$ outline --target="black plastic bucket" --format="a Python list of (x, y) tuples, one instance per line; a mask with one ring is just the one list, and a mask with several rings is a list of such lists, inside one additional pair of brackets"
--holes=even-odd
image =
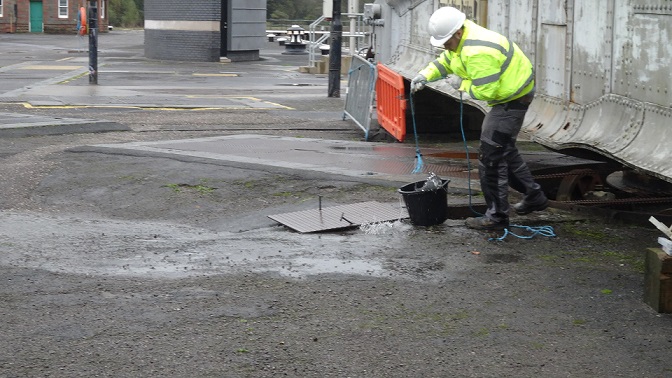
[(404, 200), (412, 224), (419, 226), (430, 226), (443, 223), (447, 218), (448, 213), (447, 198), (447, 185), (450, 180), (442, 180), (441, 186), (436, 190), (421, 191), (420, 188), (424, 185), (426, 181), (420, 181), (408, 184), (398, 189)]

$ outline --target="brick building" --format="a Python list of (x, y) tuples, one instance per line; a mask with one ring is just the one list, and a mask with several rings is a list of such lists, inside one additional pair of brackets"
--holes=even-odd
[(156, 59), (194, 61), (244, 61), (259, 60), (259, 51), (266, 41), (266, 0), (144, 0), (145, 26), (145, 54), (147, 58)]
[[(88, 10), (90, 0), (0, 0), (0, 33), (27, 33), (76, 34), (79, 16), (79, 9), (83, 7)], [(108, 0), (97, 0), (99, 20), (98, 28), (100, 32), (106, 32), (108, 28), (107, 7)]]

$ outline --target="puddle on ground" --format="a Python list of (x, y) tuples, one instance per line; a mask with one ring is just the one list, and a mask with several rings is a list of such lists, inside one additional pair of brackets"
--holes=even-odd
[[(0, 212), (0, 265), (40, 269), (57, 272), (93, 275), (116, 275), (169, 278), (210, 275), (248, 273), (269, 273), (296, 278), (319, 274), (338, 274), (414, 278), (416, 269), (401, 269), (398, 264), (423, 264), (425, 259), (435, 261), (438, 257), (429, 252), (422, 254), (413, 253), (412, 259), (408, 260), (408, 251), (415, 251), (429, 237), (442, 237), (446, 235), (414, 230), (414, 226), (401, 222), (387, 222), (370, 225), (369, 233), (357, 230), (340, 233), (302, 234), (290, 231), (283, 227), (272, 227), (243, 232), (215, 232), (193, 227), (168, 223), (50, 216), (42, 214), (33, 214)], [(466, 269), (462, 264), (450, 264), (450, 272), (437, 270), (435, 275), (444, 277), (452, 272)], [(400, 262), (390, 269), (390, 259), (395, 259)]]

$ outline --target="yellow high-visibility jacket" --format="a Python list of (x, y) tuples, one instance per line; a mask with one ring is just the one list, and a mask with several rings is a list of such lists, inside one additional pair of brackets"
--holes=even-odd
[(472, 98), (479, 100), (487, 101), (490, 106), (511, 101), (528, 94), (534, 87), (534, 73), (532, 64), (519, 47), (507, 38), (495, 32), (482, 27), (467, 19), (464, 24), (463, 37), (455, 52), (447, 50), (420, 72), (430, 82), (445, 77), (450, 74), (455, 74), (463, 78), (460, 90), (469, 93)]

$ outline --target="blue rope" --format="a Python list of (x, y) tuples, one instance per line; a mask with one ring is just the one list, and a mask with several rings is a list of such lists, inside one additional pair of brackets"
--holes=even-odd
[(520, 235), (510, 232), (508, 228), (504, 229), (504, 233), (501, 237), (495, 238), (490, 238), (489, 241), (503, 241), (508, 235), (512, 235), (518, 238), (523, 239), (531, 239), (538, 235), (549, 237), (557, 237), (552, 226), (543, 226), (535, 227), (519, 225), (512, 225), (509, 227), (514, 227), (523, 229), (526, 231), (532, 233), (529, 235)]
[(460, 95), (460, 128), (464, 144), (467, 162), (468, 168), (468, 180), (469, 202), (469, 207), (472, 212), (477, 215), (482, 216), (484, 215), (476, 211), (473, 207), (472, 203), (471, 174), (471, 164), (469, 154), (469, 149), (466, 141), (466, 137), (464, 129), (463, 120), (464, 104), (461, 90), (459, 91)]
[(421, 152), (419, 146), (419, 141), (415, 117), (415, 113), (413, 97), (413, 93), (410, 91), (409, 100), (411, 109), (413, 126), (415, 139), (416, 149), (416, 165), (412, 173), (419, 173), (423, 171), (424, 165)]

